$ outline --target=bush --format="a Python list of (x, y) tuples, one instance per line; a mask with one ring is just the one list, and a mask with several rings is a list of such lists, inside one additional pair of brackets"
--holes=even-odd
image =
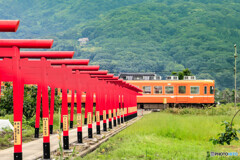
[(1, 149), (6, 148), (12, 145), (11, 141), (13, 140), (13, 132), (12, 130), (8, 128), (4, 128), (3, 131), (0, 132), (0, 144), (1, 148), (0, 146)]
[[(37, 86), (32, 85), (34, 86), (25, 85), (24, 88), (24, 94), (23, 113), (24, 117), (25, 115), (26, 120), (30, 120), (35, 115), (36, 111), (37, 92)], [(13, 89), (11, 83), (7, 82), (6, 84), (5, 82), (5, 88), (3, 91), (3, 96), (1, 97), (0, 110), (0, 116), (3, 116), (7, 114), (13, 114)], [(61, 96), (57, 95), (54, 100), (55, 100), (55, 110), (59, 110), (58, 109), (61, 105), (60, 97)], [(51, 95), (52, 94), (49, 94), (49, 99)], [(50, 100), (49, 102), (49, 107), (50, 105)], [(33, 125), (31, 124), (30, 124), (31, 126)]]
[(229, 145), (230, 145), (233, 140), (238, 141), (239, 141), (239, 139), (237, 135), (237, 133), (240, 133), (240, 129), (237, 129), (233, 128), (233, 124), (230, 123), (226, 121), (223, 121), (222, 124), (222, 126), (225, 126), (225, 132), (221, 133), (218, 134), (218, 138), (212, 138), (211, 137), (210, 142), (211, 140), (214, 145), (219, 144), (224, 145), (225, 143)]
[(202, 109), (198, 108), (168, 108), (165, 110), (163, 112), (175, 114), (179, 114), (183, 115), (187, 114), (196, 115), (233, 115), (235, 113), (237, 108), (233, 107), (233, 105), (231, 104), (228, 104), (224, 105), (219, 105), (216, 107), (206, 108)]

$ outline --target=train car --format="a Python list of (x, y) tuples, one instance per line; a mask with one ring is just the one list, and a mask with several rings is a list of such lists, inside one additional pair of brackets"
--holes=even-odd
[(152, 108), (150, 109), (157, 108), (163, 108), (165, 103), (170, 107), (200, 107), (209, 106), (214, 104), (214, 84), (215, 84), (214, 80), (131, 80), (127, 82), (136, 86), (143, 90), (142, 96), (137, 97), (138, 108), (146, 108), (144, 109)]
[[(176, 76), (172, 76), (166, 80), (161, 80), (161, 77), (151, 73), (125, 73), (118, 76), (125, 80), (129, 83), (143, 90), (143, 95), (137, 96), (137, 100), (138, 108), (151, 109), (162, 109), (166, 107), (206, 107), (210, 106), (215, 105), (214, 91), (215, 89), (215, 80), (197, 80), (194, 76), (191, 77), (187, 80), (188, 77), (185, 78), (185, 80), (177, 80)], [(71, 89), (68, 92), (68, 103), (71, 103)], [(82, 103), (85, 104), (85, 92), (82, 95)], [(94, 104), (96, 98), (94, 94)], [(61, 98), (61, 93), (59, 89), (60, 96)], [(76, 96), (75, 98), (75, 104), (76, 102)], [(194, 78), (191, 80), (192, 77)]]
[(129, 83), (136, 86), (143, 90), (142, 96), (137, 97), (138, 108), (151, 109), (162, 109), (165, 107), (205, 107), (215, 105), (214, 92), (215, 80), (196, 80), (196, 76), (185, 76), (183, 80), (178, 80), (178, 76), (171, 76), (167, 77), (167, 80), (161, 80), (161, 77), (156, 75), (155, 73), (122, 73), (118, 76), (125, 80)]
[[(138, 108), (151, 109), (162, 109), (166, 107), (207, 107), (215, 104), (214, 93), (215, 80), (160, 80), (161, 78), (155, 76), (156, 75), (147, 76), (144, 74), (145, 78), (138, 75), (132, 78), (122, 78), (129, 83), (143, 90), (142, 96), (137, 96), (137, 100)], [(68, 89), (68, 104), (70, 105), (71, 101), (71, 97), (72, 91)], [(4, 82), (1, 82), (1, 95), (3, 95), (3, 91), (5, 87)], [(82, 103), (84, 106), (86, 96), (84, 92), (82, 94)], [(58, 89), (57, 94), (61, 97), (61, 91), (62, 90)], [(96, 100), (96, 96), (94, 94), (94, 104)], [(76, 104), (76, 93), (75, 95), (74, 101)], [(152, 79), (151, 77), (156, 77)]]

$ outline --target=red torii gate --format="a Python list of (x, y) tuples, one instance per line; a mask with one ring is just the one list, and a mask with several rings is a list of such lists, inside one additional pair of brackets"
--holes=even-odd
[[(123, 80), (120, 79), (114, 82), (118, 85), (118, 91), (117, 89), (118, 93), (118, 102), (119, 100), (118, 104), (117, 113), (118, 124), (120, 125), (121, 124), (121, 120), (122, 114), (121, 115), (122, 103), (122, 97), (121, 93), (122, 95), (122, 90)], [(122, 122), (123, 124), (123, 121)]]
[[(101, 102), (100, 98), (101, 100), (101, 95), (102, 89), (100, 89), (104, 84), (101, 83), (103, 82), (98, 81), (98, 84), (100, 85), (96, 86), (95, 84), (96, 98), (96, 104), (95, 102), (96, 106), (95, 116), (96, 118), (96, 133), (99, 134), (100, 134), (100, 112)], [(88, 74), (92, 76), (107, 75), (108, 71), (83, 71), (79, 73), (84, 74)]]
[[(127, 121), (137, 116), (137, 106), (136, 95), (140, 95), (137, 93), (142, 91), (142, 90), (134, 86), (122, 81), (123, 80), (119, 81), (111, 80), (109, 81), (113, 83), (117, 83), (121, 82), (122, 84), (120, 85), (124, 86), (124, 90), (127, 90), (123, 93), (125, 93), (125, 103), (127, 104), (124, 109), (124, 117), (125, 121)], [(124, 103), (123, 104), (124, 106)]]
[[(50, 144), (49, 125), (49, 109), (48, 96), (48, 92), (47, 77), (46, 72), (50, 67), (50, 63), (45, 61), (46, 62), (38, 61), (40, 62), (34, 61), (30, 61), (29, 60), (30, 64), (26, 63), (28, 62), (27, 60), (24, 64), (27, 69), (28, 69), (31, 64), (31, 74), (33, 74), (37, 71), (35, 67), (36, 67), (37, 63), (41, 63), (39, 69), (42, 70), (42, 74), (38, 75), (39, 76), (34, 75), (35, 77), (33, 78), (39, 77), (39, 80), (41, 80), (41, 83), (37, 82), (38, 84), (38, 91), (40, 90), (40, 94), (38, 93), (38, 99), (40, 95), (41, 96), (41, 91), (42, 93), (42, 101), (43, 125), (43, 139), (44, 145), (43, 143), (44, 149), (44, 158), (50, 158)], [(25, 77), (24, 79), (24, 83), (27, 78), (29, 82), (27, 83), (33, 84), (33, 82), (29, 77)], [(39, 108), (36, 109), (37, 113), (39, 110), (39, 112), (36, 116), (36, 120), (37, 118), (41, 118), (39, 117), (40, 113), (40, 106), (39, 104)], [(23, 66), (22, 69), (22, 73), (25, 74), (23, 68)], [(48, 67), (44, 65), (48, 63)], [(38, 119), (38, 123), (39, 123), (39, 119)], [(24, 65), (20, 65), (22, 66)]]
[[(51, 61), (52, 64), (63, 63), (64, 65), (67, 64), (71, 64), (69, 65), (73, 64), (82, 65), (80, 64), (84, 65), (88, 63), (88, 60), (62, 60), (58, 60), (56, 61)], [(67, 119), (68, 119), (67, 117), (63, 126), (65, 126), (63, 130), (65, 131), (64, 140), (63, 138), (64, 145), (64, 149), (69, 149), (68, 134), (68, 127), (67, 123), (68, 125)], [(62, 108), (63, 108), (63, 117), (64, 115), (64, 114), (67, 115), (69, 114), (65, 114), (67, 113), (67, 107), (66, 103), (64, 107), (64, 103), (66, 101), (63, 99)], [(49, 72), (49, 76), (50, 75), (54, 74), (56, 71), (56, 69), (55, 69), (51, 72)], [(55, 84), (56, 78), (56, 77), (51, 78)], [(68, 72), (64, 71), (60, 74), (62, 75), (68, 73)], [(68, 69), (69, 73), (70, 74), (72, 75), (72, 71)], [(62, 83), (63, 85), (65, 81), (67, 80), (65, 79), (63, 79)], [(73, 83), (69, 81), (70, 84), (74, 84)], [(52, 114), (49, 116), (51, 117), (54, 115)], [(64, 84), (63, 89), (66, 87)], [(69, 79), (72, 80), (72, 78)], [(63, 93), (64, 95), (64, 90)], [(49, 71), (49, 69), (47, 70)], [(65, 110), (65, 113), (64, 112)]]
[[(89, 61), (90, 60), (54, 60), (50, 61), (52, 65), (88, 65)], [(71, 107), (70, 122), (70, 128), (73, 128), (73, 120), (74, 116), (73, 118), (74, 102), (74, 93), (75, 89), (74, 85), (77, 85), (76, 79), (75, 75), (73, 79), (70, 79), (66, 82), (68, 82), (67, 87), (68, 85), (70, 89), (71, 88), (73, 95), (72, 93), (72, 98), (73, 98), (71, 103)], [(71, 69), (70, 71), (69, 69), (70, 73), (72, 73)], [(54, 100), (54, 96), (52, 99)], [(61, 125), (62, 127), (62, 122)]]
[[(92, 106), (93, 102), (91, 100), (93, 99), (87, 99), (88, 96), (86, 96), (86, 100), (85, 115), (85, 119), (87, 119), (88, 123), (89, 133), (88, 131), (89, 138), (92, 138), (92, 123), (88, 121), (91, 120), (92, 118), (91, 114), (92, 115), (93, 114), (92, 111)], [(96, 124), (97, 130), (97, 134), (100, 134), (100, 121), (98, 109), (98, 105), (97, 103), (100, 103), (98, 102), (97, 102), (98, 96), (100, 96), (100, 94), (99, 94), (97, 89), (95, 89), (96, 93), (96, 115), (97, 122)], [(91, 78), (100, 77), (113, 77), (113, 75), (109, 75), (99, 74), (97, 75), (91, 75)], [(106, 131), (106, 120), (104, 120), (104, 129), (105, 127), (104, 131)], [(95, 82), (98, 83), (100, 83), (100, 81)], [(90, 97), (92, 94), (89, 96)], [(88, 103), (89, 101), (89, 105)], [(85, 121), (86, 123), (86, 120)]]
[[(89, 79), (87, 84), (86, 82), (87, 87), (85, 91), (86, 91), (85, 109), (85, 122), (88, 122), (88, 137), (91, 138), (92, 138), (92, 124), (93, 108), (93, 95), (94, 85), (96, 85), (94, 80), (92, 79), (91, 78), (89, 74), (85, 74), (85, 77), (86, 75)], [(87, 68), (83, 66), (69, 66), (71, 69), (76, 70), (94, 71), (98, 71), (99, 70), (99, 66), (91, 66), (91, 69), (89, 65), (88, 68)]]
[[(108, 80), (117, 80), (118, 78), (119, 77), (115, 77), (111, 76), (113, 77), (101, 76), (103, 77), (97, 77), (101, 80), (105, 80), (107, 83), (107, 90), (105, 98), (105, 109), (107, 110), (103, 110), (103, 117), (105, 118), (103, 118), (104, 131), (107, 131), (106, 123), (106, 119), (105, 121), (104, 119), (108, 118), (109, 125), (109, 129), (112, 129), (112, 125), (113, 109), (112, 102), (113, 98), (112, 97), (113, 95), (111, 93), (111, 88), (108, 86), (110, 86)], [(108, 116), (105, 116), (106, 115)]]
[(121, 123), (124, 123), (124, 105), (123, 96), (124, 98), (123, 93), (124, 93), (123, 89), (125, 84), (124, 81), (122, 81), (120, 87), (121, 88), (120, 93), (120, 109), (121, 115), (120, 120), (121, 118)]
[[(65, 149), (69, 149), (69, 145), (68, 128), (68, 113), (67, 96), (67, 89), (72, 87), (72, 84), (70, 80), (74, 79), (75, 78), (70, 78), (68, 77), (73, 75), (72, 69), (75, 69), (76, 68), (80, 70), (82, 69), (83, 70), (95, 69), (96, 67), (94, 66), (65, 66), (68, 65), (72, 65), (74, 64), (66, 61), (68, 60), (64, 60), (60, 61), (55, 61), (57, 62), (51, 61), (52, 64), (58, 65), (56, 64), (61, 64), (61, 66), (52, 66), (55, 68), (61, 68), (64, 72), (68, 73), (69, 76), (65, 76), (67, 75), (65, 74), (63, 74), (63, 78), (62, 95), (62, 110), (61, 123), (63, 130), (63, 148)], [(70, 85), (65, 82), (70, 81)], [(98, 69), (100, 67), (98, 66), (97, 66)], [(75, 65), (77, 65), (76, 63)], [(87, 62), (88, 64), (88, 61)], [(73, 115), (72, 116), (73, 118)]]
[[(86, 120), (84, 121), (88, 121), (88, 131), (89, 129), (88, 136), (90, 138), (92, 138), (92, 113), (93, 115), (92, 111), (93, 105), (92, 107), (93, 101), (93, 95), (92, 90), (95, 90), (92, 88), (88, 90), (86, 94), (86, 101), (85, 114), (85, 118)], [(99, 68), (100, 67), (95, 68), (97, 67), (91, 67), (90, 69), (90, 65), (89, 67), (80, 66), (82, 67), (74, 66), (68, 66), (71, 67), (73, 69), (79, 69), (83, 70), (83, 69), (87, 70), (92, 69), (90, 70), (98, 70)], [(91, 73), (91, 71), (87, 73), (93, 74), (97, 74), (98, 75), (102, 74), (106, 74), (106, 72), (100, 72), (102, 71), (97, 72), (93, 72)], [(95, 84), (91, 84), (92, 80), (89, 80), (89, 84), (91, 85), (87, 88), (90, 88), (90, 86), (95, 86), (93, 85)], [(101, 126), (97, 125), (97, 128)], [(113, 76), (112, 74), (111, 78)], [(97, 123), (98, 124), (101, 122)], [(99, 133), (100, 135), (100, 130)], [(86, 75), (86, 72), (85, 73)]]
[(18, 20), (0, 20), (0, 32), (16, 32), (18, 28), (20, 21)]
[[(82, 143), (82, 122), (81, 107), (81, 97), (79, 98), (77, 98), (77, 118), (78, 126), (77, 131), (78, 139), (78, 143)], [(81, 77), (83, 77), (84, 75), (85, 79), (89, 80), (89, 78), (90, 78), (88, 74), (85, 74), (85, 72), (89, 72), (87, 71), (86, 70), (88, 69), (93, 70), (97, 70), (100, 68), (97, 66), (94, 67), (90, 66), (87, 68), (85, 67), (81, 68), (83, 67), (79, 68), (78, 66), (78, 70), (74, 71), (76, 72), (72, 71)], [(87, 87), (86, 85), (87, 83), (83, 84), (82, 84), (85, 88), (82, 87), (82, 91), (83, 90), (87, 91)], [(86, 71), (80, 71), (84, 74), (80, 74), (79, 70), (84, 70)], [(89, 71), (90, 72), (94, 72), (94, 73), (97, 71)], [(99, 73), (101, 72), (100, 70)], [(80, 82), (82, 83), (81, 80)]]
[(120, 120), (119, 117), (121, 116), (118, 116), (122, 113), (119, 112), (119, 95), (116, 93), (120, 88), (117, 87), (114, 82), (120, 82), (123, 80), (119, 80), (118, 77), (114, 77), (114, 79), (109, 79), (107, 80), (108, 82), (113, 84), (114, 86), (111, 87), (113, 88), (117, 88), (113, 90), (112, 91), (112, 95), (114, 95), (113, 102), (113, 106), (112, 104), (113, 108), (112, 109), (114, 122), (114, 126), (118, 125), (117, 124), (117, 118), (119, 122), (118, 124), (120, 124)]
[(105, 93), (103, 99), (104, 106), (102, 111), (103, 117), (103, 131), (107, 131), (107, 117), (109, 120), (109, 127), (111, 130), (112, 126), (111, 124), (113, 123), (110, 121), (112, 119), (108, 117), (112, 117), (107, 114), (108, 108), (110, 108), (108, 104), (109, 104), (109, 91), (107, 83), (105, 80), (106, 79), (113, 78), (114, 75), (112, 74), (110, 74), (106, 75), (95, 75), (91, 77), (96, 77), (100, 80), (104, 80), (106, 84), (104, 88), (103, 93)]
[[(66, 66), (66, 69), (77, 70), (84, 70), (86, 71), (91, 70), (95, 71), (93, 70), (98, 70), (99, 68), (99, 66), (74, 66), (70, 65), (72, 66)], [(62, 117), (62, 123), (64, 120), (64, 116), (67, 117), (67, 90), (65, 89), (66, 92), (65, 93), (63, 89), (62, 98), (63, 109), (65, 108), (64, 112), (63, 110), (62, 112), (63, 116)], [(68, 144), (68, 131), (65, 130), (63, 126), (63, 128), (64, 144)], [(86, 95), (86, 99), (89, 98), (87, 95), (90, 91), (90, 86), (88, 86), (86, 89), (87, 93)], [(88, 105), (91, 105), (91, 101), (93, 100), (89, 99), (89, 100), (85, 102), (88, 102), (84, 104)], [(78, 137), (82, 137), (82, 135), (81, 130), (79, 134), (78, 132)], [(88, 85), (89, 85), (90, 82), (91, 84), (91, 79), (89, 79), (89, 81), (85, 84)], [(65, 146), (64, 149), (68, 149), (70, 148), (66, 145), (63, 146)], [(91, 124), (89, 124), (89, 130), (93, 129), (91, 128)], [(93, 132), (89, 132), (89, 133), (90, 137), (91, 139), (92, 137), (90, 133), (91, 133)], [(62, 67), (63, 69), (63, 64)], [(89, 77), (84, 77), (87, 78)], [(85, 108), (87, 108), (86, 106)], [(92, 124), (92, 121), (91, 122)]]
[[(39, 67), (40, 71), (38, 74), (35, 69), (34, 71), (33, 69), (33, 74), (35, 73), (36, 77), (37, 75), (40, 80), (41, 84), (42, 85), (38, 85), (37, 96), (36, 112), (35, 131), (35, 138), (39, 138), (39, 133), (40, 113), (41, 99), (42, 87), (44, 86), (48, 86), (48, 81), (42, 79), (43, 76), (47, 76), (47, 74), (51, 75), (55, 73), (54, 71), (51, 73), (49, 73), (49, 69), (51, 64), (49, 61), (46, 61), (46, 58), (51, 59), (58, 58), (72, 58), (74, 54), (74, 52), (72, 51), (21, 51), (20, 53), (20, 57), (23, 58), (35, 58), (42, 59), (39, 61), (34, 60), (28, 61), (32, 64), (32, 68), (36, 68), (35, 63), (39, 63), (43, 64)], [(53, 113), (54, 106), (51, 106), (50, 112), (51, 110), (50, 119), (50, 133), (52, 133), (53, 116), (51, 116)], [(51, 83), (56, 83), (57, 79), (58, 78), (52, 77), (54, 78), (50, 79), (54, 81)], [(54, 104), (54, 98), (53, 96), (53, 100), (51, 96), (51, 105), (55, 105)], [(80, 62), (75, 60), (74, 63), (81, 63), (81, 60)], [(52, 91), (54, 94), (54, 89), (52, 89), (51, 94), (52, 96)], [(49, 101), (43, 99), (43, 103), (45, 101)], [(42, 63), (48, 64), (48, 66), (47, 66)], [(48, 68), (46, 71), (46, 67), (48, 67)], [(44, 83), (41, 83), (43, 82), (44, 80)], [(40, 72), (40, 76), (39, 74)]]
[[(61, 70), (60, 75), (60, 77), (53, 77), (50, 79), (54, 81), (51, 83), (56, 83), (56, 81), (58, 78), (62, 79), (61, 83), (57, 84), (60, 86), (63, 84), (62, 88), (61, 86), (60, 88), (64, 89), (63, 90), (62, 110), (63, 116), (67, 116), (68, 115), (67, 106), (67, 102), (66, 97), (67, 93), (66, 89), (67, 91), (66, 81), (68, 80), (61, 76), (67, 74), (70, 76), (72, 75), (72, 71), (73, 70), (62, 67), (63, 68), (57, 68)], [(88, 60), (57, 60), (53, 61), (54, 60), (50, 61), (52, 64), (62, 64), (63, 66), (67, 64), (74, 65), (72, 64), (79, 65), (84, 65), (88, 63)], [(69, 149), (68, 132), (68, 118), (65, 118), (63, 128), (64, 140), (63, 138), (64, 145), (63, 143), (64, 149)], [(55, 67), (52, 69), (54, 70), (48, 69), (49, 76), (55, 74), (53, 73), (58, 73), (56, 70), (58, 69)], [(53, 119), (53, 104), (51, 107), (51, 111), (52, 111), (50, 115), (50, 119)], [(68, 79), (71, 80), (72, 80), (72, 78)], [(71, 82), (68, 83), (72, 84)], [(52, 90), (53, 92), (53, 87)], [(67, 71), (68, 69), (68, 73)], [(65, 100), (64, 98), (65, 96)], [(52, 125), (51, 123), (50, 125)]]
[[(100, 119), (102, 118), (100, 118), (102, 114), (102, 110), (100, 106), (104, 105), (102, 104), (102, 100), (103, 98), (101, 93), (103, 92), (104, 88), (105, 82), (104, 83), (100, 81), (98, 81), (96, 82), (100, 85), (96, 86), (95, 84), (96, 100), (96, 113), (95, 111), (96, 117), (96, 124), (97, 134), (100, 134)], [(107, 71), (90, 71), (86, 72), (82, 71), (81, 73), (83, 74), (87, 74), (91, 75), (91, 78), (99, 77), (104, 76), (112, 77), (114, 75), (106, 75), (107, 73)], [(87, 122), (87, 115), (89, 106), (87, 105), (85, 108), (85, 122)], [(89, 131), (89, 137), (91, 137), (91, 131)], [(100, 86), (101, 88), (101, 92), (99, 90)], [(90, 127), (92, 126), (87, 125)], [(94, 102), (89, 102), (92, 103)], [(102, 84), (99, 84), (100, 83)]]
[[(88, 100), (90, 99), (87, 99), (87, 98), (91, 97), (86, 95), (86, 101), (85, 117), (87, 117), (86, 115), (92, 115), (92, 108), (91, 104), (93, 104), (92, 99)], [(100, 67), (95, 68), (97, 67), (85, 66), (67, 66), (67, 68), (70, 68), (74, 70), (80, 69), (79, 70), (90, 70), (88, 69), (93, 70), (98, 70), (99, 68)], [(100, 76), (101, 77), (103, 73), (99, 72), (101, 71), (95, 72), (92, 71), (92, 76), (90, 77), (94, 77), (98, 76), (98, 77)], [(92, 122), (90, 122), (89, 124), (88, 122), (89, 132), (89, 138), (93, 137), (92, 136), (91, 130), (92, 126)], [(114, 76), (112, 75), (108, 76), (110, 75), (106, 76), (109, 78)], [(90, 117), (91, 116), (87, 116), (91, 118), (87, 118), (90, 120), (92, 119), (92, 116)], [(117, 77), (112, 78), (115, 79), (115, 80), (119, 78)], [(97, 74), (99, 75), (94, 75), (94, 73)], [(91, 73), (91, 71), (87, 72), (90, 73)], [(81, 71), (83, 72), (85, 71)], [(86, 71), (85, 73), (87, 73)], [(105, 72), (104, 74), (106, 74)], [(89, 101), (89, 105), (88, 103)]]
[[(126, 83), (124, 87), (125, 87), (124, 90), (124, 110), (125, 108), (124, 115), (124, 121), (127, 121), (137, 116), (137, 106), (136, 97), (135, 95), (135, 99), (136, 100), (132, 101), (134, 99), (132, 95), (133, 95), (134, 92), (136, 96), (139, 93), (137, 92), (141, 92), (142, 90), (136, 87), (125, 82), (123, 83)], [(125, 105), (126, 103), (126, 107)], [(130, 108), (130, 112), (129, 110)]]
[[(1, 55), (0, 55), (3, 59), (0, 64), (0, 80), (11, 81), (13, 81), (13, 96), (14, 102), (13, 100), (14, 114), (14, 159), (22, 159), (22, 122), (23, 104), (24, 84), (23, 80), (24, 78), (21, 72), (20, 57), (20, 53), (19, 49), (22, 48), (51, 48), (53, 41), (54, 40), (0, 40), (0, 49)], [(45, 110), (43, 114), (43, 118), (48, 118), (48, 108), (44, 105)], [(45, 144), (49, 143), (49, 138), (47, 135), (44, 139)], [(50, 147), (49, 145), (49, 149), (50, 151)], [(45, 93), (44, 96), (46, 96)]]
[(116, 128), (117, 124), (117, 119), (118, 121), (118, 125), (120, 125), (120, 118), (119, 105), (119, 101), (120, 103), (119, 98), (120, 94), (119, 96), (119, 91), (120, 89), (118, 85), (120, 85), (116, 82), (120, 82), (123, 80), (119, 80), (120, 79), (116, 80), (109, 80), (107, 81), (114, 84), (114, 88), (117, 88), (113, 90), (114, 99), (114, 103), (113, 107), (114, 105), (113, 111), (114, 125)]

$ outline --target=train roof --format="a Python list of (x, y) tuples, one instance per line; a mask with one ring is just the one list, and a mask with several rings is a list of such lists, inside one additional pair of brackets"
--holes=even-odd
[(127, 82), (132, 83), (130, 82), (143, 83), (162, 83), (160, 82), (165, 83), (180, 83), (184, 82), (195, 83), (202, 83), (206, 82), (213, 83), (216, 81), (212, 80), (127, 80)]
[(157, 74), (150, 72), (152, 73), (120, 73), (119, 76), (154, 76)]

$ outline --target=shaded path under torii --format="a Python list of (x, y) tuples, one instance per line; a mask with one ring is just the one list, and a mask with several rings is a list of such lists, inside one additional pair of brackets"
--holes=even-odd
[[(41, 138), (25, 143), (23, 143), (23, 160), (31, 160), (36, 159), (42, 157), (43, 153), (43, 139)], [(6, 149), (0, 151), (0, 159), (3, 160), (12, 160), (13, 158), (13, 147)], [(50, 136), (50, 141), (51, 139), (50, 146), (51, 152), (57, 150), (59, 147), (59, 143), (58, 134), (54, 134)], [(76, 128), (69, 130), (69, 143), (72, 143), (77, 141), (77, 128)], [(86, 125), (82, 126), (83, 138), (88, 136), (88, 126)], [(93, 133), (96, 133), (96, 127), (93, 127)], [(102, 120), (101, 122), (101, 130), (103, 130), (102, 125), (103, 127)], [(93, 126), (96, 126), (95, 122), (94, 124), (93, 122)]]

